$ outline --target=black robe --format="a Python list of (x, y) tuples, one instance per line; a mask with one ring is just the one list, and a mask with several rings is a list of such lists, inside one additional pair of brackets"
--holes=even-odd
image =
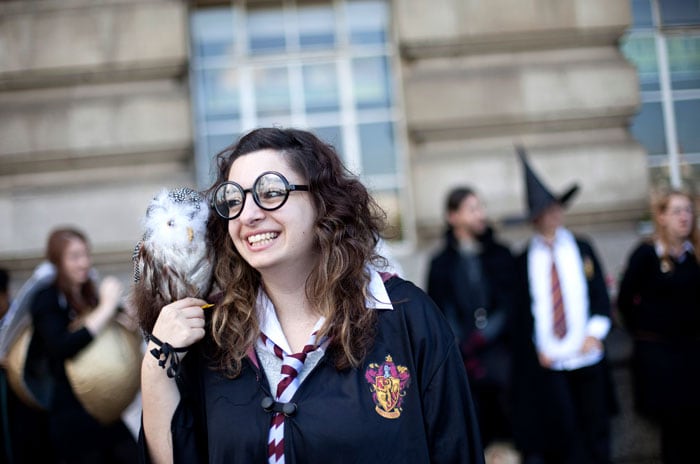
[[(500, 382), (507, 381), (507, 372), (495, 372), (507, 368), (507, 363), (495, 356), (493, 365), (489, 361), (489, 349), (500, 352), (505, 345), (507, 334), (508, 320), (511, 316), (514, 300), (514, 276), (515, 262), (509, 249), (494, 239), (491, 229), (478, 239), (482, 250), (478, 254), (482, 272), (482, 295), (470, 295), (466, 283), (469, 276), (457, 242), (452, 232), (448, 230), (445, 235), (445, 247), (431, 259), (429, 270), (427, 292), (447, 318), (461, 342), (467, 342), (477, 333), (482, 339), (483, 346), (480, 351), (486, 376)], [(485, 327), (477, 327), (475, 312), (480, 307), (485, 310), (487, 323)]]
[[(389, 462), (404, 463), (483, 463), (483, 454), (468, 384), (459, 352), (448, 325), (430, 299), (411, 283), (394, 276), (385, 283), (394, 310), (378, 309), (378, 327), (374, 344), (359, 369), (337, 370), (324, 356), (300, 386), (291, 401), (298, 406), (295, 414), (284, 419), (285, 460), (288, 464)], [(196, 347), (184, 358), (182, 375), (178, 380), (182, 397), (172, 421), (175, 463), (232, 462), (267, 463), (267, 441), (272, 414), (261, 408), (261, 401), (271, 393), (264, 373), (253, 359), (246, 359), (240, 376), (230, 381), (208, 367)], [(392, 408), (392, 419), (382, 415), (372, 387), (379, 366), (389, 362), (406, 374), (398, 389), (400, 404)], [(148, 460), (143, 431), (140, 438), (143, 459)]]
[(682, 261), (672, 260), (663, 266), (652, 243), (642, 243), (631, 254), (619, 288), (618, 307), (624, 321), (634, 340), (634, 353), (632, 361), (636, 405), (639, 412), (655, 418), (661, 414), (675, 413), (700, 410), (700, 273), (700, 265), (693, 254), (687, 253)]
[(497, 440), (511, 440), (511, 414), (508, 401), (510, 382), (511, 360), (508, 338), (509, 319), (512, 315), (514, 300), (514, 277), (515, 261), (509, 249), (495, 240), (491, 228), (478, 238), (479, 250), (467, 255), (462, 253), (452, 231), (448, 229), (445, 235), (445, 246), (432, 258), (429, 269), (427, 291), (448, 320), (460, 344), (475, 401), (484, 447)]
[(31, 304), (31, 310), (34, 332), (27, 357), (34, 361), (44, 358), (48, 360), (48, 367), (50, 374), (49, 390), (45, 398), (48, 408), (49, 434), (56, 456), (69, 462), (115, 462), (133, 462), (137, 457), (137, 442), (122, 420), (106, 425), (101, 424), (86, 411), (74, 393), (65, 369), (65, 361), (77, 355), (92, 342), (93, 338), (85, 326), (72, 332), (69, 327), (74, 315), (56, 286), (52, 285), (37, 292)]

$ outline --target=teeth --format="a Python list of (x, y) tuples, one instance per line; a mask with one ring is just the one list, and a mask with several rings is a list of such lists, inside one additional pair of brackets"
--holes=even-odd
[(248, 241), (251, 245), (255, 244), (259, 244), (263, 242), (270, 241), (278, 236), (280, 234), (273, 232), (268, 232), (266, 233), (258, 234), (248, 237)]

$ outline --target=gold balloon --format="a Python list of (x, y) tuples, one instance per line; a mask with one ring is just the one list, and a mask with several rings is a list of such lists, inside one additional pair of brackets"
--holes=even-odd
[(116, 322), (111, 322), (94, 340), (77, 355), (65, 363), (66, 373), (76, 396), (88, 412), (99, 421), (104, 424), (115, 422), (134, 399), (139, 389), (140, 380), (141, 342), (137, 334), (129, 331)]

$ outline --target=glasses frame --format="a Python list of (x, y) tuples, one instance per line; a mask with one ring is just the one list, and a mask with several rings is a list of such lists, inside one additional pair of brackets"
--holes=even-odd
[[(210, 202), (211, 208), (222, 218), (230, 221), (239, 217), (243, 211), (248, 193), (251, 194), (256, 205), (263, 210), (268, 211), (274, 211), (280, 209), (288, 200), (290, 192), (297, 191), (309, 191), (309, 186), (302, 184), (291, 184), (282, 173), (274, 171), (265, 171), (256, 178), (251, 188), (245, 189), (238, 183), (231, 181), (227, 181), (219, 184), (213, 192)], [(285, 195), (280, 204), (271, 208), (263, 205), (256, 190), (256, 186), (263, 177), (271, 174), (277, 176), (282, 180), (285, 188)], [(242, 192), (242, 197), (240, 209), (234, 216), (230, 216), (222, 214), (217, 207), (216, 199), (220, 189), (229, 185), (233, 186)]]

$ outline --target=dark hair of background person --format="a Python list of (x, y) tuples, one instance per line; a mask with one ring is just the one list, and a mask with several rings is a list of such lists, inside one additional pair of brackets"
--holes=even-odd
[(470, 196), (475, 195), (475, 191), (473, 189), (466, 187), (459, 187), (450, 191), (447, 197), (446, 202), (446, 210), (449, 212), (453, 212), (458, 210), (461, 204), (464, 199)]
[(81, 241), (89, 248), (89, 243), (85, 234), (74, 228), (60, 228), (52, 231), (48, 237), (46, 253), (46, 258), (56, 267), (56, 284), (61, 293), (65, 296), (70, 307), (74, 309), (79, 315), (84, 315), (93, 309), (98, 303), (97, 291), (91, 278), (81, 285), (79, 294), (74, 293), (71, 284), (62, 267), (62, 261), (67, 247), (72, 239), (77, 239)]
[[(318, 336), (331, 336), (329, 351), (337, 370), (359, 365), (372, 344), (375, 333), (376, 311), (366, 311), (367, 288), (369, 277), (365, 267), (367, 262), (386, 264), (374, 251), (385, 223), (385, 214), (375, 202), (363, 184), (345, 168), (339, 156), (332, 147), (308, 132), (294, 129), (262, 128), (252, 131), (217, 155), (218, 177), (208, 194), (218, 185), (228, 180), (229, 171), (234, 161), (244, 155), (261, 150), (269, 149), (281, 152), (293, 170), (305, 179), (317, 214), (315, 229), (319, 266), (312, 270), (306, 284), (307, 297), (326, 320)], [(261, 282), (260, 273), (241, 258), (228, 235), (228, 221), (223, 220), (211, 211), (208, 227), (208, 237), (215, 250), (214, 272), (216, 281), (223, 292), (223, 302), (217, 305), (212, 317), (211, 329), (218, 352), (214, 357), (219, 370), (229, 377), (237, 377), (248, 348), (253, 346), (260, 332), (254, 306)]]
[(700, 262), (700, 232), (697, 227), (697, 220), (695, 202), (690, 194), (677, 190), (671, 190), (659, 196), (652, 208), (654, 214), (655, 236), (664, 246), (667, 251), (669, 243), (665, 228), (659, 222), (660, 216), (665, 213), (670, 201), (672, 197), (679, 196), (687, 198), (690, 202), (692, 210), (692, 224), (688, 239), (694, 247), (694, 253), (697, 261)]

